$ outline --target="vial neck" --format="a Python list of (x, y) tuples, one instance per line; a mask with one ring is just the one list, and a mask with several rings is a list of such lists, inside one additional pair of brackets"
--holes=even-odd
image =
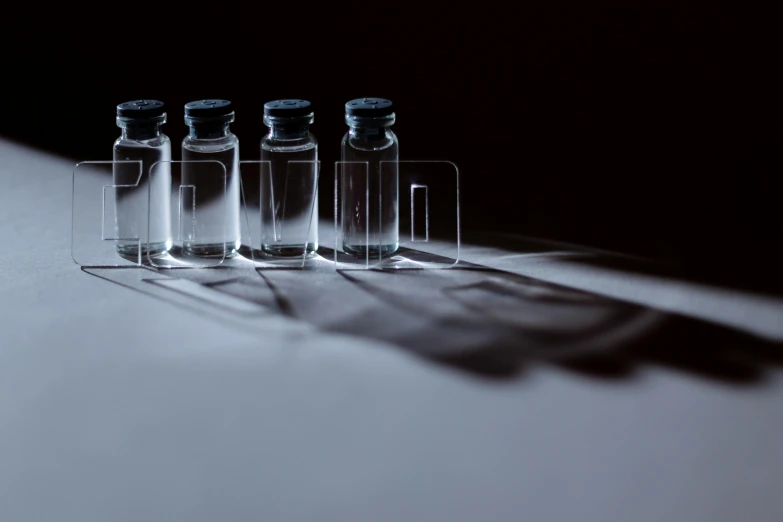
[(149, 140), (161, 136), (161, 124), (149, 124), (147, 125), (129, 125), (122, 128), (122, 138), (125, 139), (139, 141)]
[(353, 139), (361, 141), (378, 141), (387, 138), (387, 127), (375, 126), (352, 126), (349, 130), (349, 134)]
[(269, 126), (269, 138), (280, 140), (289, 140), (302, 139), (307, 137), (309, 130), (309, 124), (292, 122), (293, 123), (276, 123)]
[(196, 124), (192, 124), (189, 128), (189, 137), (195, 139), (217, 139), (226, 137), (229, 133), (229, 123), (223, 122), (203, 122)]

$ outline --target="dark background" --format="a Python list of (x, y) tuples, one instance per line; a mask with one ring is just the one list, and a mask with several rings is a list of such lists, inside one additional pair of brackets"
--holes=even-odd
[(783, 291), (783, 169), (780, 31), (771, 15), (682, 2), (643, 7), (557, 5), (519, 6), (486, 2), (462, 9), (446, 3), (394, 4), (343, 4), (315, 9), (308, 4), (246, 5), (228, 4), (121, 4), (115, 10), (75, 4), (46, 8), (36, 3), (19, 6), (3, 19), (3, 111), (0, 134), (80, 160), (111, 158), (111, 143), (120, 134), (114, 123), (115, 104), (137, 98), (159, 98), (170, 106), (166, 132), (176, 146), (185, 133), (181, 105), (190, 100), (211, 97), (232, 99), (238, 116), (232, 129), (240, 138), (242, 159), (256, 159), (262, 134), (261, 105), (267, 100), (291, 96), (314, 102), (321, 161), (338, 160), (344, 102), (354, 97), (377, 96), (395, 100), (402, 159), (450, 159), (461, 167), (463, 223), (466, 230), (497, 230), (579, 243), (657, 258), (682, 276), (773, 292)]

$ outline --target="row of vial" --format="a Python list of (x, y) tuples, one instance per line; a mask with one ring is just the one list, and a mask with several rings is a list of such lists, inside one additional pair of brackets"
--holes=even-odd
[[(396, 120), (392, 101), (378, 98), (360, 98), (345, 103), (345, 120), (349, 128), (341, 143), (342, 179), (340, 184), (342, 249), (348, 255), (378, 257), (396, 252), (399, 243), (398, 194), (398, 140), (391, 127)], [(308, 128), (315, 118), (310, 101), (292, 99), (267, 102), (264, 106), (264, 124), (270, 129), (260, 145), (260, 160), (269, 164), (269, 183), (261, 183), (261, 248), (265, 256), (280, 257), (314, 255), (318, 247), (318, 208), (312, 185), (301, 182), (303, 178), (317, 180), (318, 143)], [(183, 254), (201, 257), (228, 257), (237, 253), (241, 243), (240, 205), (239, 139), (229, 130), (235, 116), (231, 101), (213, 99), (188, 102), (184, 109), (184, 119), (190, 133), (182, 141), (181, 185), (191, 187), (198, 218), (193, 237), (183, 243)], [(154, 176), (150, 176), (149, 168), (157, 162), (171, 162), (171, 143), (160, 127), (167, 121), (164, 103), (156, 100), (135, 100), (118, 105), (116, 122), (123, 132), (114, 145), (114, 161), (141, 161), (142, 176), (139, 182), (138, 164), (114, 163), (114, 185), (154, 184), (147, 191), (139, 190), (118, 195), (115, 229), (118, 238), (135, 237), (134, 231), (145, 227), (149, 232), (142, 242), (143, 256), (163, 256), (172, 248), (171, 217), (171, 164), (159, 163)], [(137, 260), (139, 242), (118, 240), (118, 254)], [(159, 209), (146, 227), (140, 225), (152, 207)], [(214, 160), (225, 166), (225, 178), (215, 175)], [(285, 227), (278, 226), (280, 206), (285, 206)], [(381, 165), (395, 169), (381, 175)], [(361, 169), (361, 176), (350, 170), (351, 165)], [(367, 198), (368, 193), (382, 196)]]

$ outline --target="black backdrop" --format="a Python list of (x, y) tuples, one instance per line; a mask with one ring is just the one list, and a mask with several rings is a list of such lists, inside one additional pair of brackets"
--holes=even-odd
[(262, 131), (262, 102), (287, 96), (313, 101), (322, 161), (338, 160), (344, 102), (354, 97), (381, 96), (396, 101), (402, 159), (450, 159), (462, 168), (463, 223), (468, 230), (489, 229), (575, 242), (668, 260), (683, 275), (773, 291), (783, 287), (778, 271), (783, 268), (783, 153), (781, 129), (780, 33), (772, 16), (682, 2), (647, 7), (534, 5), (524, 7), (488, 2), (458, 8), (446, 3), (394, 4), (342, 3), (315, 9), (307, 4), (241, 5), (237, 3), (168, 5), (118, 4), (115, 9), (73, 4), (46, 8), (35, 2), (15, 7), (3, 23), (3, 110), (0, 134), (77, 159), (109, 159), (115, 137), (114, 106), (129, 99), (158, 98), (170, 105), (166, 132), (176, 144), (183, 137), (182, 104), (204, 97), (228, 98), (236, 103), (237, 120), (232, 129), (240, 138), (242, 159), (255, 159)]

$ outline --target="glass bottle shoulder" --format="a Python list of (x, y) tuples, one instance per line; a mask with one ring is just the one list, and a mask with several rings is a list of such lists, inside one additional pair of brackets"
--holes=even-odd
[(152, 148), (162, 148), (166, 147), (170, 148), (171, 142), (169, 137), (163, 133), (153, 138), (144, 140), (139, 140), (131, 139), (121, 136), (114, 141), (114, 149), (133, 148), (147, 147)]
[(262, 151), (275, 152), (300, 152), (317, 149), (317, 140), (309, 131), (306, 136), (292, 139), (281, 139), (273, 137), (271, 133), (262, 138), (261, 143)]
[(342, 147), (346, 147), (362, 151), (379, 151), (391, 149), (397, 150), (398, 144), (398, 140), (396, 135), (392, 130), (387, 128), (382, 136), (375, 138), (371, 138), (359, 133), (355, 133), (347, 132), (342, 139)]
[(238, 146), (238, 137), (229, 131), (226, 135), (219, 138), (209, 139), (204, 139), (194, 138), (188, 135), (183, 138), (182, 147), (195, 152), (219, 152), (231, 149)]

